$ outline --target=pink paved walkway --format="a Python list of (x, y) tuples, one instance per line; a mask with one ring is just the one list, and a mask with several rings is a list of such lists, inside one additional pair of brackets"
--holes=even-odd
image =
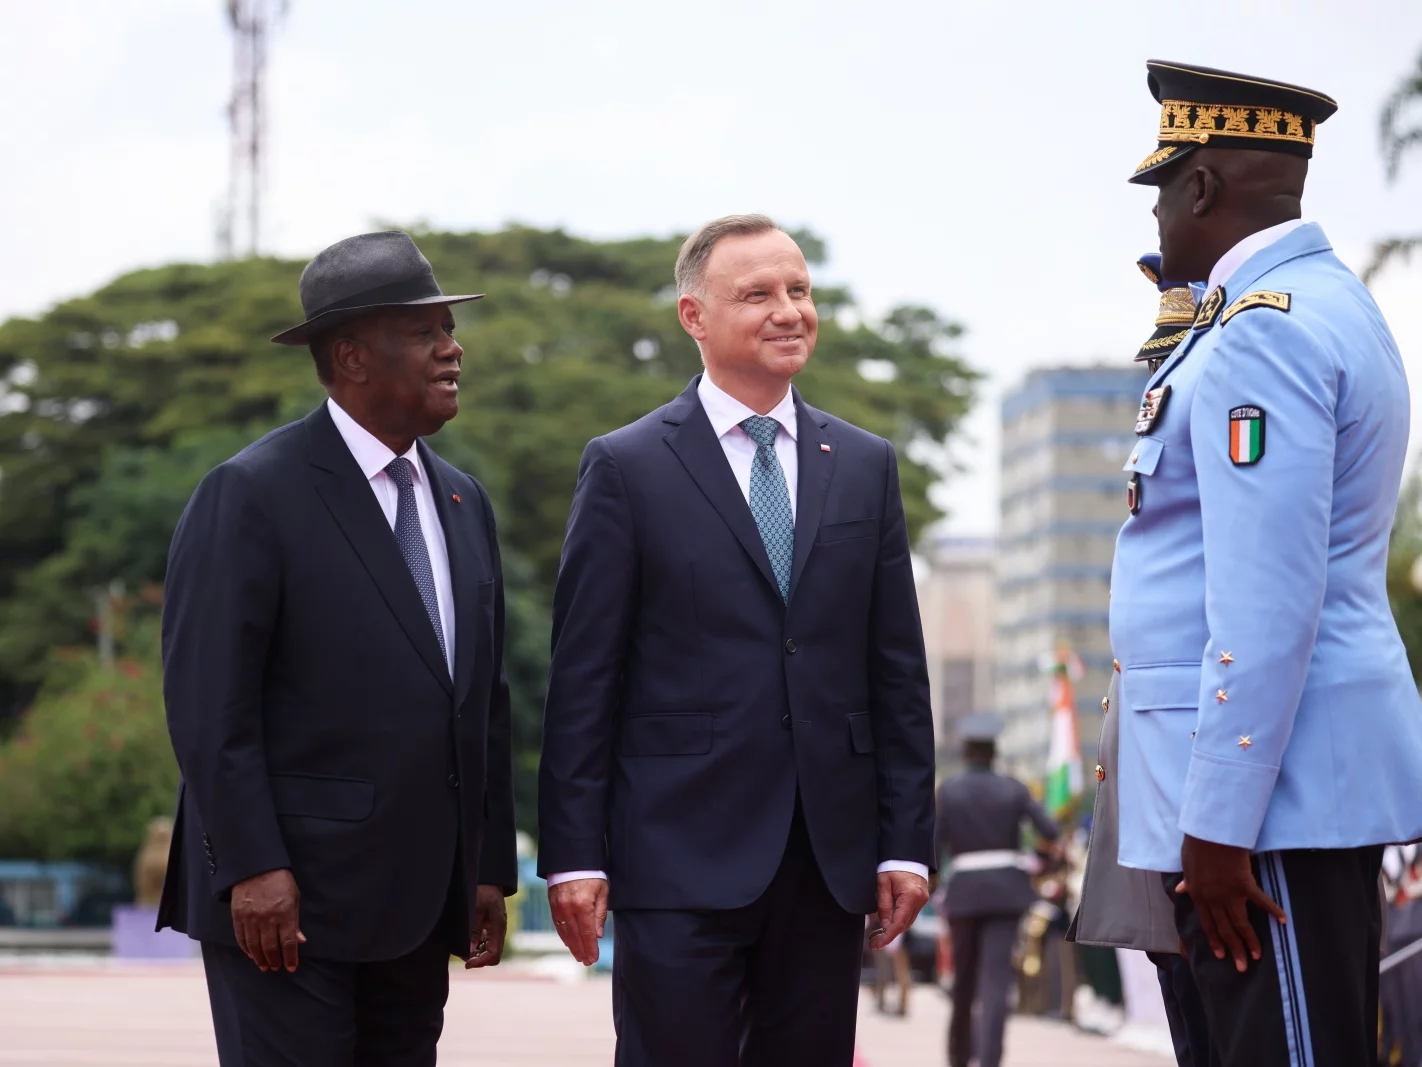
[[(50, 967), (0, 964), (0, 1067), (216, 1067), (205, 988), (200, 968), (194, 965), (138, 966), (57, 965)], [(613, 1043), (607, 981), (602, 979), (563, 983), (510, 971), (477, 976), (455, 972), (440, 1055), (441, 1067), (610, 1067)], [(866, 1003), (861, 1006), (860, 1053), (866, 1067), (941, 1067), (946, 1008), (943, 997), (931, 988), (918, 987), (908, 1021), (879, 1017)], [(1025, 1018), (1012, 1020), (1008, 1037), (1007, 1067), (1168, 1067), (1167, 1061), (1058, 1025)]]

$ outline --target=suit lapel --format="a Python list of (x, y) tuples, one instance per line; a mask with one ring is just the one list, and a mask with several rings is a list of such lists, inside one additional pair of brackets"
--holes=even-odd
[(478, 502), (461, 500), (456, 504), (454, 490), (423, 441), (419, 443), (420, 454), (431, 480), (438, 516), (444, 532), (451, 577), (455, 619), (455, 648), (450, 650), (453, 657), (455, 705), (460, 706), (470, 690), (476, 658), (480, 653), (491, 654), (476, 638), (481, 631), (477, 615), (477, 584), (482, 573), (474, 557), (478, 534), (471, 517)]
[(829, 420), (803, 403), (796, 391), (798, 481), (793, 559), (790, 592), (793, 596), (816, 539), (826, 499), (833, 476), (837, 457), (837, 440), (824, 430)]
[(422, 659), (447, 690), (453, 689), (447, 666), (417, 588), (373, 491), (331, 418), (324, 403), (305, 420), (309, 442), (314, 486)]
[(663, 418), (674, 427), (664, 438), (697, 485), (722, 518), (767, 582), (779, 593), (767, 552), (746, 500), (733, 474), (723, 449), (696, 394), (699, 375), (682, 394), (668, 406)]

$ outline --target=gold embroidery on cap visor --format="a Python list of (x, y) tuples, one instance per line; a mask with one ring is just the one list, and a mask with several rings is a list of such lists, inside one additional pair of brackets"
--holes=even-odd
[(1147, 352), (1175, 346), (1184, 341), (1191, 331), (1187, 328), (1177, 333), (1145, 342), (1141, 347), (1141, 352)]
[(1160, 148), (1150, 154), (1136, 169), (1135, 173), (1138, 174), (1156, 166), (1165, 161), (1181, 149), (1174, 145)]
[(1175, 100), (1163, 100), (1158, 140), (1164, 142), (1208, 143), (1212, 135), (1292, 142), (1312, 146), (1314, 142), (1314, 123), (1299, 114), (1269, 107), (1214, 105)]

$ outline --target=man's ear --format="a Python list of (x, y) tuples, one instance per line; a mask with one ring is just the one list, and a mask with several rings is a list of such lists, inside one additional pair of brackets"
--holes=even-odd
[(332, 367), (334, 373), (357, 383), (365, 383), (369, 377), (367, 362), (369, 351), (365, 345), (348, 335), (334, 337), (331, 343)]
[(699, 342), (706, 340), (707, 332), (704, 320), (704, 307), (698, 297), (690, 294), (685, 294), (679, 297), (677, 307), (679, 320), (684, 329), (691, 337)]
[(1221, 177), (1217, 171), (1207, 166), (1196, 166), (1192, 172), (1190, 179), (1192, 202), (1192, 213), (1196, 218), (1208, 215), (1217, 204), (1223, 188)]

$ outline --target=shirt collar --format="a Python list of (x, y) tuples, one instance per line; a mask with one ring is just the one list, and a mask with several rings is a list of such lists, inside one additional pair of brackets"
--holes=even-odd
[[(374, 478), (377, 474), (383, 472), (396, 455), (391, 449), (358, 423), (332, 399), (328, 397), (327, 406), (337, 429), (367, 480)], [(413, 479), (417, 482), (423, 479), (423, 468), (418, 456), (418, 445), (414, 444), (405, 455), (413, 469)]]
[[(698, 386), (698, 396), (718, 440), (746, 419), (759, 414), (717, 386), (711, 379), (709, 373), (703, 373)], [(797, 440), (797, 419), (792, 391), (787, 387), (785, 397), (768, 413), (768, 417), (775, 419), (793, 440)]]
[(1207, 293), (1226, 282), (1252, 256), (1278, 241), (1305, 223), (1302, 219), (1293, 219), (1256, 232), (1246, 237), (1222, 256), (1211, 271), (1206, 287)]

